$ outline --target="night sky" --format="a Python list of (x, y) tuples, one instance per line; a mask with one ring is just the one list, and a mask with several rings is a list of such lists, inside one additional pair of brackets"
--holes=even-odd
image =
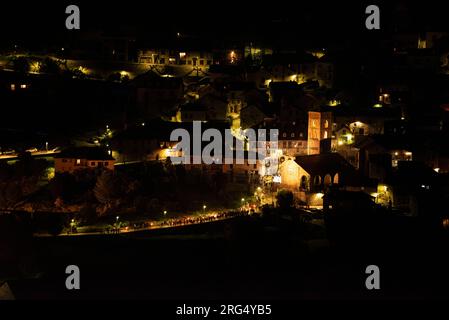
[(121, 32), (130, 28), (142, 37), (162, 37), (179, 32), (186, 34), (231, 38), (275, 39), (279, 41), (283, 39), (320, 42), (337, 41), (364, 34), (364, 9), (368, 4), (377, 3), (381, 9), (382, 32), (390, 32), (398, 28), (413, 30), (447, 30), (449, 22), (446, 18), (446, 11), (441, 1), (426, 2), (425, 8), (421, 3), (415, 4), (404, 1), (367, 2), (327, 1), (279, 1), (268, 3), (257, 1), (197, 1), (193, 2), (169, 1), (149, 1), (145, 2), (133, 0), (124, 2), (104, 1), (46, 1), (25, 3), (17, 1), (2, 3), (0, 23), (0, 35), (3, 40), (1, 46), (13, 40), (40, 43), (58, 41), (68, 36), (64, 23), (66, 17), (65, 8), (68, 4), (77, 4), (81, 11), (81, 28), (83, 32), (90, 30), (100, 30), (113, 33)]

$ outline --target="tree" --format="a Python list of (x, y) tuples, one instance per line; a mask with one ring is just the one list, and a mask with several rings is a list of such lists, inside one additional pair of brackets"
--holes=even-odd
[(18, 160), (13, 166), (16, 177), (35, 177), (39, 179), (45, 176), (47, 168), (49, 167), (49, 163), (44, 159), (37, 159), (33, 158), (29, 152), (19, 154)]
[(290, 209), (293, 205), (293, 201), (294, 199), (293, 194), (291, 191), (287, 190), (279, 190), (276, 196), (277, 202), (277, 203), (280, 209), (285, 210), (286, 210)]
[(60, 174), (56, 174), (55, 178), (50, 182), (50, 190), (55, 199), (59, 198), (63, 200), (68, 200), (74, 197), (76, 188), (76, 184), (73, 176), (67, 173)]
[(110, 205), (113, 200), (117, 197), (117, 190), (114, 177), (112, 172), (105, 170), (98, 176), (96, 184), (94, 188), (94, 194), (97, 200), (101, 203), (106, 205)]
[(22, 193), (20, 183), (16, 181), (11, 183), (11, 181), (9, 182), (4, 182), (0, 183), (0, 208), (10, 208), (14, 206), (21, 198), (22, 197)]
[(22, 73), (27, 73), (29, 72), (31, 67), (29, 62), (27, 58), (23, 57), (16, 57), (12, 59), (12, 67), (15, 72)]
[(120, 73), (118, 72), (110, 74), (107, 78), (108, 81), (113, 82), (120, 82), (122, 77)]
[(97, 217), (97, 214), (95, 209), (92, 205), (87, 203), (81, 209), (76, 216), (77, 220), (79, 220), (81, 224), (85, 224), (87, 225), (96, 221)]
[(62, 214), (57, 213), (53, 213), (48, 216), (47, 225), (47, 230), (51, 235), (55, 236), (59, 235), (62, 231), (64, 227), (64, 218)]
[(40, 72), (44, 73), (53, 74), (60, 74), (61, 72), (60, 64), (56, 61), (52, 59), (47, 57), (48, 58), (45, 58), (41, 65)]

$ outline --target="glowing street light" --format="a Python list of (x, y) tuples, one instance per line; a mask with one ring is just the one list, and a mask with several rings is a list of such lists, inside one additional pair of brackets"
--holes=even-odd
[(163, 212), (164, 216), (168, 213), (167, 212), (165, 209)]
[(74, 230), (75, 224), (75, 219), (71, 219), (70, 228), (70, 229), (71, 234)]

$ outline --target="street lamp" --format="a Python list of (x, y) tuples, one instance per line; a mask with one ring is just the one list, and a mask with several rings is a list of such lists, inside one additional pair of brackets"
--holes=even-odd
[(46, 152), (48, 152), (48, 142), (45, 142)]
[(71, 219), (70, 228), (70, 232), (73, 233), (73, 230), (75, 226), (75, 220), (73, 219)]
[(163, 212), (164, 216), (168, 213), (167, 212), (165, 209)]
[(206, 205), (203, 205), (203, 213), (204, 213), (207, 207)]

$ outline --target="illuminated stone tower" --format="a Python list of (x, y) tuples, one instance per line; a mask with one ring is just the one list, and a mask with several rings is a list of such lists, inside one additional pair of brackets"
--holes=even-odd
[(324, 112), (308, 111), (308, 154), (310, 155), (319, 154), (324, 151), (321, 145), (323, 140), (330, 141), (332, 134), (332, 112)]

